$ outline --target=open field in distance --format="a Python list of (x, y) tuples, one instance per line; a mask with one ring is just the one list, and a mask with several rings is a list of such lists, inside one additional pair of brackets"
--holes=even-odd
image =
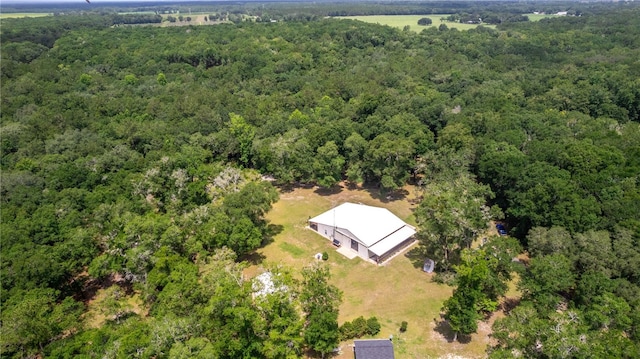
[[(448, 28), (455, 28), (459, 30), (467, 30), (475, 28), (481, 25), (473, 24), (464, 24), (440, 20), (450, 15), (446, 14), (432, 14), (430, 15), (383, 15), (361, 16), (355, 16), (335, 17), (339, 18), (357, 20), (365, 22), (391, 26), (402, 29), (407, 25), (409, 25), (411, 31), (419, 32), (428, 27), (438, 27), (439, 25), (444, 23)], [(418, 20), (425, 17), (432, 19), (432, 24), (425, 26), (418, 25)], [(496, 26), (483, 24), (482, 26), (493, 28)]]
[(545, 18), (555, 18), (560, 17), (560, 15), (550, 14), (536, 14), (531, 13), (527, 14), (523, 14), (529, 18), (529, 21), (534, 22), (538, 21)]
[(21, 13), (0, 13), (0, 19), (13, 18), (34, 17), (41, 17), (53, 15), (50, 13), (27, 13), (23, 12)]

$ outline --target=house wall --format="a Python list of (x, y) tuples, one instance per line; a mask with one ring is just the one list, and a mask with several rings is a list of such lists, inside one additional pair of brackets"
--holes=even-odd
[[(326, 225), (318, 223), (314, 223), (317, 227), (317, 233), (331, 241), (334, 233), (334, 229), (333, 226)], [(341, 244), (341, 246), (351, 249), (351, 237), (347, 236), (337, 231), (335, 233), (335, 237)], [(358, 241), (358, 256), (364, 259), (369, 260), (373, 253), (371, 253), (365, 245)]]
[[(352, 238), (339, 232), (336, 232), (335, 237), (337, 239), (341, 242), (341, 246), (347, 248), (351, 251), (351, 240)], [(365, 259), (369, 259), (369, 253), (368, 248), (358, 241), (356, 240), (358, 243), (358, 256), (359, 256)]]
[[(348, 250), (353, 250), (351, 247), (351, 242), (352, 238), (341, 233), (337, 232), (336, 233), (336, 238), (340, 241), (342, 246), (348, 248), (350, 249)], [(369, 259), (368, 252), (368, 248), (357, 240), (355, 241), (358, 242), (358, 252), (357, 250), (358, 256), (359, 256), (365, 259)]]
[(358, 255), (364, 259), (369, 259), (369, 252), (367, 247), (361, 243), (359, 243), (358, 249), (359, 247), (358, 254)]
[(317, 232), (324, 237), (330, 240), (333, 234), (333, 226), (329, 226), (322, 224), (317, 224), (318, 229)]
[(341, 246), (344, 246), (349, 247), (350, 245), (350, 238), (341, 233), (337, 232), (336, 233), (335, 238), (339, 240), (341, 242)]

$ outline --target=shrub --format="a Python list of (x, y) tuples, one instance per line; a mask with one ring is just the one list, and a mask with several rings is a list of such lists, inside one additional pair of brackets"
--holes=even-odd
[(339, 328), (341, 339), (345, 340), (357, 337), (356, 336), (353, 326), (351, 322), (346, 322)]
[(376, 317), (372, 317), (367, 320), (366, 325), (367, 323), (367, 334), (371, 336), (375, 336), (376, 335), (380, 332), (381, 326)]
[(402, 321), (401, 324), (400, 328), (400, 332), (406, 332), (408, 323), (406, 321)]
[(361, 316), (353, 320), (352, 324), (357, 337), (361, 337), (366, 334), (367, 330), (367, 321), (364, 319), (365, 318)]
[(373, 336), (377, 335), (380, 332), (381, 326), (376, 317), (372, 317), (368, 319), (363, 318), (365, 317), (360, 316), (351, 322), (345, 322), (340, 328), (341, 340), (346, 340), (354, 338), (359, 338), (366, 335)]
[(322, 258), (324, 261), (328, 260), (329, 256), (327, 252), (326, 251), (322, 253)]

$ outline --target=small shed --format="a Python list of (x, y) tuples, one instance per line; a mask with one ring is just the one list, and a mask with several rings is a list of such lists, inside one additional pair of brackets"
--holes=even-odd
[(394, 355), (393, 344), (391, 340), (387, 339), (373, 339), (369, 340), (354, 340), (354, 359), (395, 359)]

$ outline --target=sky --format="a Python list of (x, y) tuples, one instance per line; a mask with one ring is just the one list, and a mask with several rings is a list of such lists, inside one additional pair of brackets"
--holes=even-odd
[[(51, 4), (78, 3), (86, 3), (86, 0), (0, 0), (0, 7), (3, 4)], [(119, 2), (157, 2), (168, 1), (172, 2), (189, 1), (191, 2), (199, 0), (91, 0), (89, 1), (98, 3), (102, 2), (104, 3)]]

